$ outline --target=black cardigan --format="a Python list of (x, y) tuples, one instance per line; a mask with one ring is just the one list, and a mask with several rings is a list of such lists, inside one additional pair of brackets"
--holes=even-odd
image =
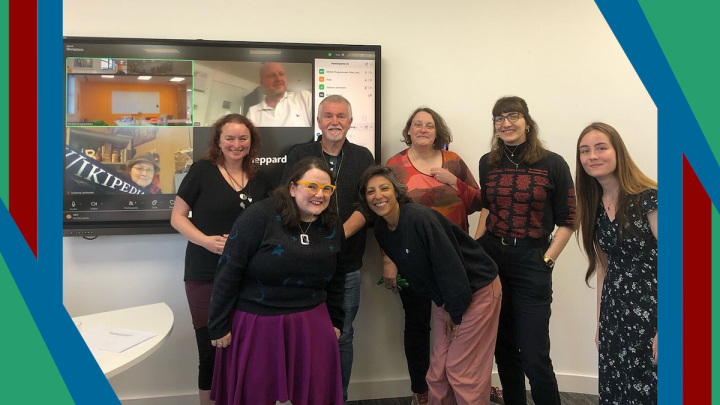
[(474, 292), (490, 284), (498, 275), (498, 267), (478, 243), (464, 231), (437, 211), (418, 204), (409, 203), (401, 205), (398, 225), (394, 231), (388, 230), (386, 221), (380, 217), (375, 225), (374, 232), (380, 246), (397, 267), (414, 291), (433, 300), (438, 307), (443, 306), (457, 326), (461, 323), (463, 314), (469, 306)]

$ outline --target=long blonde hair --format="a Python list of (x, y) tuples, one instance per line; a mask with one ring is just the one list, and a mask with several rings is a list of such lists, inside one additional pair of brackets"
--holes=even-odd
[(579, 146), (584, 136), (591, 131), (596, 130), (606, 134), (616, 153), (616, 168), (614, 174), (619, 181), (618, 202), (616, 216), (619, 226), (620, 237), (622, 241), (622, 233), (627, 221), (628, 207), (633, 204), (640, 209), (637, 203), (641, 193), (648, 189), (657, 189), (657, 183), (645, 175), (637, 166), (632, 159), (619, 133), (610, 125), (600, 122), (595, 122), (586, 127), (581, 133), (577, 141), (576, 156), (576, 178), (575, 185), (577, 206), (575, 218), (576, 238), (582, 238), (583, 247), (589, 263), (585, 278), (587, 284), (595, 273), (599, 262), (599, 253), (600, 249), (597, 237), (597, 219), (600, 213), (600, 203), (603, 193), (602, 188), (598, 180), (587, 174), (580, 161)]

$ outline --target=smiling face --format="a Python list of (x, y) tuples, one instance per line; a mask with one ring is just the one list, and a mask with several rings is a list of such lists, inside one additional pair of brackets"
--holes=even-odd
[[(519, 145), (525, 142), (527, 137), (528, 126), (524, 117), (522, 115), (515, 123), (506, 118), (500, 123), (495, 122), (495, 131), (506, 145), (511, 146)], [(518, 112), (510, 112), (499, 114), (498, 117), (506, 117), (512, 114), (518, 114)]]
[(411, 147), (432, 147), (436, 137), (436, 127), (432, 115), (424, 111), (419, 111), (413, 118), (412, 123), (408, 131), (412, 143)]
[(580, 142), (578, 151), (581, 164), (588, 175), (597, 179), (605, 178), (608, 176), (615, 176), (615, 172), (617, 167), (617, 154), (611, 143), (608, 135), (598, 130), (592, 130), (583, 136)]
[(367, 183), (365, 197), (369, 208), (376, 214), (386, 219), (387, 222), (397, 223), (396, 219), (399, 214), (399, 205), (394, 187), (388, 179), (381, 175), (377, 175), (369, 179)]
[[(311, 222), (327, 208), (330, 200), (330, 196), (324, 196), (322, 188), (319, 188), (315, 194), (311, 194), (305, 185), (291, 182), (289, 188), (289, 192), (291, 196), (295, 201), (300, 213), (301, 220), (305, 222)], [(303, 182), (314, 182), (322, 185), (327, 184), (331, 184), (330, 176), (326, 172), (316, 168), (312, 168), (306, 172), (298, 181)]]
[(260, 83), (263, 88), (265, 88), (267, 95), (275, 95), (285, 93), (287, 85), (285, 73), (283, 66), (279, 63), (265, 63), (260, 70)]
[(130, 172), (131, 180), (137, 184), (142, 187), (146, 187), (150, 185), (153, 179), (155, 172), (155, 168), (153, 164), (146, 162), (140, 161), (132, 166)]
[(322, 133), (322, 141), (337, 142), (343, 141), (353, 122), (350, 111), (350, 107), (345, 102), (330, 102), (328, 101), (321, 104), (320, 108), (320, 112), (317, 119), (319, 127)]
[(232, 122), (223, 125), (219, 139), (219, 146), (226, 162), (241, 161), (249, 153), (251, 144), (251, 137), (249, 129), (243, 124)]

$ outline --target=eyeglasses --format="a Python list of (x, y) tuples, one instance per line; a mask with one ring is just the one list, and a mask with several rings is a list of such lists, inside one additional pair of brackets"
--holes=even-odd
[(138, 166), (133, 166), (132, 169), (140, 173), (154, 174), (155, 173), (155, 169), (153, 168), (142, 168)]
[(503, 124), (506, 118), (509, 122), (513, 123), (518, 121), (519, 119), (520, 118), (525, 116), (519, 113), (511, 113), (506, 116), (497, 116), (492, 118), (492, 120), (495, 125), (499, 125)]
[(297, 181), (296, 184), (304, 185), (309, 195), (316, 195), (319, 190), (322, 190), (322, 194), (327, 197), (331, 196), (336, 190), (336, 186), (331, 184), (320, 184), (316, 182), (304, 181)]

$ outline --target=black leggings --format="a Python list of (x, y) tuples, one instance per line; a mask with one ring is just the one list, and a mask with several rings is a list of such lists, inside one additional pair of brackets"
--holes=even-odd
[(207, 326), (201, 328), (195, 329), (196, 339), (198, 347), (199, 359), (198, 388), (201, 390), (211, 390), (212, 382), (215, 360), (216, 348), (212, 346)]

